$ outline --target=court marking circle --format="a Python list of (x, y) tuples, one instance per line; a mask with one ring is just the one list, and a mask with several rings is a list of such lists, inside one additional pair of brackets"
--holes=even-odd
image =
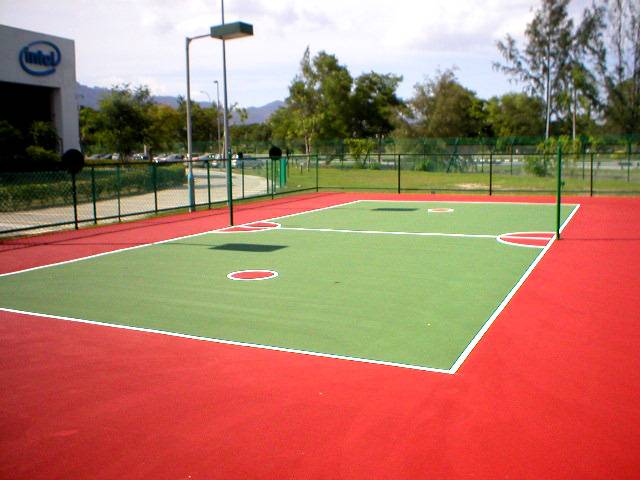
[(440, 207), (438, 208), (432, 208), (428, 209), (428, 212), (431, 213), (451, 213), (455, 210), (451, 208), (446, 208)]
[(508, 233), (502, 234), (495, 238), (498, 242), (509, 245), (532, 248), (543, 248), (547, 246), (551, 240), (555, 237), (555, 233), (551, 232), (512, 232)]
[(253, 232), (269, 230), (280, 228), (281, 224), (274, 222), (260, 221), (250, 223), (236, 226), (230, 226), (216, 231), (219, 233), (226, 233), (249, 232)]
[(251, 281), (266, 280), (274, 278), (278, 276), (278, 272), (270, 270), (253, 269), (251, 270), (245, 270), (235, 271), (228, 274), (227, 278), (237, 281)]

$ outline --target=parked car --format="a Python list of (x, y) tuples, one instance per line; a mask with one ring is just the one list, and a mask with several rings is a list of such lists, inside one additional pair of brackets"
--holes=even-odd
[(176, 162), (180, 161), (184, 159), (184, 156), (180, 154), (167, 154), (163, 155), (160, 155), (156, 157), (154, 157), (153, 161), (154, 163), (169, 162)]

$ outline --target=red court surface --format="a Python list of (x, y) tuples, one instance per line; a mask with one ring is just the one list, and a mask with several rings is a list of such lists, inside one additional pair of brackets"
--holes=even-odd
[[(466, 479), (640, 479), (640, 199), (575, 197), (564, 201), (583, 205), (567, 227), (455, 375), (440, 374), (199, 341), (9, 313), (0, 311), (0, 478), (25, 479)], [(7, 272), (226, 226), (225, 211), (207, 211), (0, 243), (0, 272)], [(488, 201), (489, 197), (363, 194), (316, 194), (242, 206), (235, 215), (239, 224), (363, 198)], [(497, 197), (494, 201), (554, 201), (550, 198)]]

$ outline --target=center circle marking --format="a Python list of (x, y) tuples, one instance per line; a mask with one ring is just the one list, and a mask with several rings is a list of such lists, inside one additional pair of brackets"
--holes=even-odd
[(226, 277), (232, 280), (243, 281), (266, 280), (274, 278), (278, 276), (278, 272), (270, 270), (242, 270), (229, 273)]

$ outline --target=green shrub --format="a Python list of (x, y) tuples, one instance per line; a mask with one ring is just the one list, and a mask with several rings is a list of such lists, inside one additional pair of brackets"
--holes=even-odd
[(529, 173), (539, 177), (544, 177), (549, 175), (549, 163), (547, 159), (543, 157), (535, 156), (527, 157), (525, 160), (524, 170)]

